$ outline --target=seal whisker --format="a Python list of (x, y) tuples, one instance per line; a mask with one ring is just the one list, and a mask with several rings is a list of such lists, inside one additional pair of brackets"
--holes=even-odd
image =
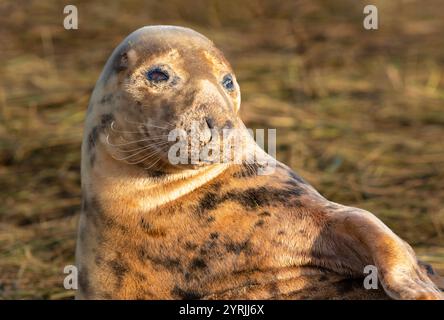
[(255, 168), (253, 164), (247, 162), (247, 164), (249, 175), (253, 176), (257, 173), (256, 172)]
[[(165, 151), (164, 148), (166, 148), (169, 144), (169, 142), (159, 142), (157, 143), (151, 144), (144, 149), (144, 150), (148, 150), (154, 152), (156, 151), (160, 153), (161, 151)], [(142, 157), (146, 156), (148, 154), (142, 154)], [(149, 154), (151, 154), (150, 152)], [(135, 153), (134, 155), (136, 155)], [(150, 149), (152, 150), (149, 150)]]
[[(128, 163), (132, 164), (134, 164), (124, 160), (130, 159), (135, 156), (139, 155), (144, 152), (150, 149), (149, 148), (148, 146), (146, 149), (140, 150), (140, 151), (129, 155), (122, 158), (118, 158), (113, 156), (114, 159), (120, 161), (124, 161)], [(154, 152), (158, 150), (149, 150), (153, 152), (148, 152), (148, 154), (141, 154), (142, 158), (147, 157), (145, 156), (150, 155)]]
[[(143, 155), (141, 159), (134, 161), (124, 161), (130, 164), (137, 164), (145, 161), (155, 156), (160, 154), (160, 151), (158, 150), (153, 150), (153, 151), (144, 156)], [(158, 159), (160, 160), (160, 156)]]
[(171, 129), (171, 128), (159, 126), (148, 124), (144, 124), (144, 126), (149, 127), (159, 128), (162, 129), (167, 129), (165, 130)]
[(153, 141), (155, 141), (163, 139), (167, 137), (167, 135), (154, 137), (155, 138), (146, 138), (138, 140), (126, 142), (126, 143), (115, 144), (111, 143), (109, 139), (109, 135), (107, 135), (106, 140), (107, 144), (111, 146), (116, 147), (132, 144), (140, 142)]
[(172, 127), (176, 127), (176, 125), (164, 120), (157, 120), (155, 121), (159, 121), (163, 122), (168, 125)]
[(143, 125), (146, 123), (142, 122), (141, 122), (129, 120), (127, 115), (126, 114), (123, 118), (124, 121), (131, 124)]
[(141, 134), (141, 132), (139, 131), (133, 131), (119, 130), (114, 127), (115, 123), (115, 121), (113, 121), (110, 126), (112, 131), (120, 133), (134, 133)]
[(131, 154), (122, 158), (118, 158), (114, 157), (114, 159), (119, 161), (123, 161), (127, 159), (129, 159), (149, 149), (151, 147), (146, 147), (139, 151)]
[(150, 148), (159, 147), (163, 147), (168, 145), (170, 143), (165, 141), (159, 141), (161, 142), (152, 143), (148, 145), (146, 145), (142, 147), (131, 150), (126, 150), (122, 148), (119, 148), (119, 151), (123, 153), (136, 152), (134, 151), (145, 150)]
[[(168, 135), (158, 135), (154, 136), (145, 136), (144, 140), (145, 139), (150, 139), (146, 141), (154, 140), (163, 139), (164, 139), (168, 137)], [(130, 142), (133, 140), (129, 140), (124, 137), (125, 136), (120, 136), (120, 138), (126, 142)]]
[(124, 148), (119, 148), (121, 152), (133, 152), (141, 150), (141, 149), (150, 148), (150, 147), (164, 144), (168, 144), (170, 142), (164, 141), (160, 141), (158, 142), (152, 143), (144, 146), (128, 150), (122, 149)]
[(156, 161), (153, 163), (148, 167), (144, 167), (144, 169), (149, 170), (150, 169), (157, 164), (160, 160), (160, 158), (158, 158), (157, 161)]

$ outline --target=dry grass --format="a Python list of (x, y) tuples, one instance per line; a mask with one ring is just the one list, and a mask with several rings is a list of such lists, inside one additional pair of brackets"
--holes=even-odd
[(77, 220), (80, 205), (79, 170), (82, 125), (89, 95), (108, 55), (127, 33), (145, 24), (177, 24), (194, 28), (211, 38), (224, 51), (235, 68), (243, 93), (243, 117), (251, 128), (277, 128), (278, 158), (289, 164), (331, 200), (365, 208), (375, 213), (400, 235), (414, 245), (424, 257), (444, 270), (444, 91), (443, 68), (444, 60), (443, 15), (444, 4), (440, 0), (374, 1), (380, 9), (380, 30), (371, 32), (362, 29), (362, 10), (364, 2), (353, 0), (330, 1), (316, 0), (276, 2), (253, 0), (197, 1), (192, 5), (187, 1), (143, 1), (107, 2), (73, 1), (79, 7), (79, 31), (63, 30), (62, 1), (0, 1), (0, 234), (0, 298), (69, 298), (73, 293), (63, 290), (63, 266), (73, 263)]

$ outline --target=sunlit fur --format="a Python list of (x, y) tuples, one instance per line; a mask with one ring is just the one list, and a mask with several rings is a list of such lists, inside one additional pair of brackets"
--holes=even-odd
[[(220, 164), (170, 165), (166, 153), (171, 144), (165, 137), (174, 128), (189, 130), (190, 123), (197, 121), (205, 131), (205, 118), (210, 117), (218, 131), (227, 126), (239, 129), (246, 128), (237, 114), (240, 107), (240, 90), (235, 79), (235, 90), (229, 92), (220, 85), (225, 74), (234, 72), (221, 53), (210, 40), (190, 29), (165, 26), (153, 26), (137, 30), (118, 46), (109, 59), (91, 97), (85, 124), (85, 133), (82, 148), (82, 179), (83, 207), (80, 221), (76, 257), (80, 273), (77, 298), (88, 299), (382, 299), (390, 298), (413, 299), (435, 299), (443, 298), (431, 277), (438, 283), (440, 279), (429, 266), (418, 263), (412, 249), (371, 213), (328, 201), (287, 166), (277, 162), (276, 171), (269, 175), (259, 175), (257, 164)], [(175, 81), (156, 85), (146, 79), (147, 69), (163, 64)], [(379, 270), (379, 290), (363, 289), (364, 266), (374, 264)], [(246, 141), (246, 153), (258, 150), (252, 139)]]

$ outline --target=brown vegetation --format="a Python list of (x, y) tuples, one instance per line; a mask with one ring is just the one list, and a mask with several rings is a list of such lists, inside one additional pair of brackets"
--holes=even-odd
[(63, 2), (41, 1), (0, 1), (0, 298), (69, 298), (74, 294), (63, 289), (63, 266), (73, 263), (77, 220), (80, 207), (80, 145), (84, 115), (90, 94), (106, 59), (114, 48), (126, 35), (140, 26), (152, 24), (173, 24), (191, 27), (211, 38), (225, 53), (234, 66), (243, 94), (242, 114), (247, 125), (253, 128), (277, 128), (278, 158), (288, 164), (331, 200), (373, 211), (396, 232), (416, 247), (424, 259), (444, 270), (444, 75), (443, 1), (373, 1), (379, 8), (380, 30), (367, 32), (362, 26), (364, 2), (353, 0), (329, 1), (325, 0), (275, 1), (268, 0), (184, 1), (74, 1), (79, 10), (79, 30), (66, 31), (63, 27)]

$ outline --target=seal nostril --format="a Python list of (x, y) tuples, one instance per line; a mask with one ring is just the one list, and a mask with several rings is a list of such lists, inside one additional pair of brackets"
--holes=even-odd
[(209, 128), (212, 129), (215, 127), (214, 119), (210, 117), (206, 117), (205, 120)]

